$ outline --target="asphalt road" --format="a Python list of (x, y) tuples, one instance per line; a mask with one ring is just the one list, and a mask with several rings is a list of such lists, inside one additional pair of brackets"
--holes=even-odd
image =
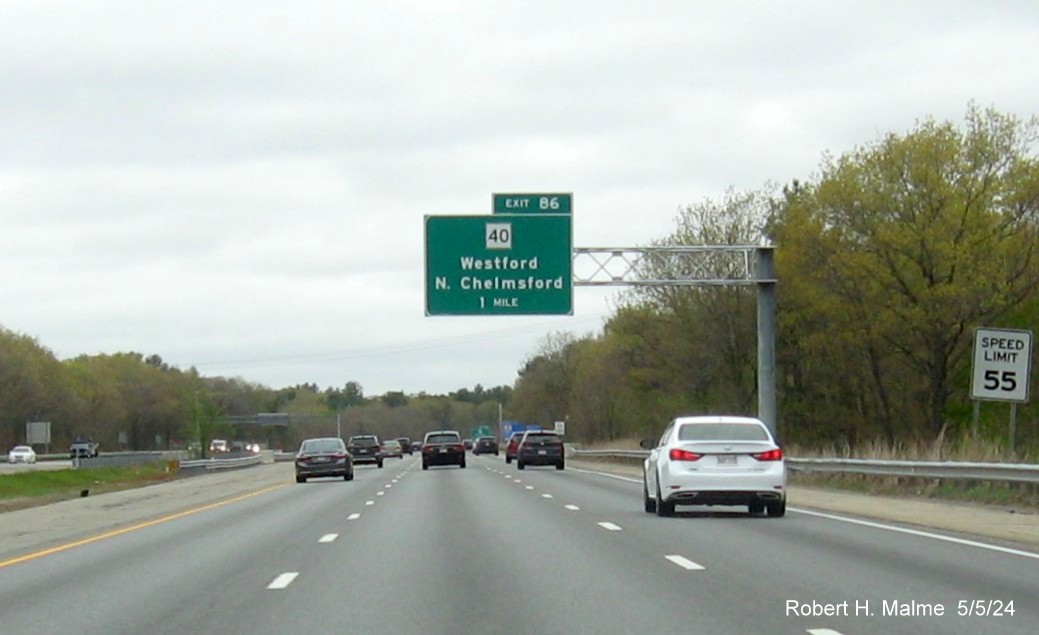
[[(251, 488), (226, 475), (189, 478), (177, 485), (207, 496), (165, 507), (165, 484), (138, 495), (155, 503), (148, 519), (118, 516), (129, 504), (111, 504), (109, 523), (102, 529), (96, 522), (105, 497), (69, 502), (68, 517), (82, 512), (83, 525), (50, 534), (42, 529), (8, 539), (48, 510), (25, 510), (0, 516), (0, 536), (11, 544), (0, 546), (0, 631), (7, 635), (64, 633), (128, 634), (351, 632), (390, 633), (650, 633), (931, 634), (1034, 634), (1039, 623), (1039, 556), (1024, 549), (987, 548), (979, 544), (943, 540), (929, 533), (793, 510), (784, 518), (750, 517), (744, 512), (679, 507), (677, 518), (665, 519), (641, 512), (641, 485), (635, 480), (572, 469), (530, 468), (521, 472), (495, 457), (469, 457), (467, 470), (450, 467), (421, 470), (417, 456), (386, 462), (386, 468), (358, 467), (355, 481), (323, 480), (293, 484), (290, 464), (265, 466)], [(933, 615), (913, 617), (896, 614), (905, 610)]]

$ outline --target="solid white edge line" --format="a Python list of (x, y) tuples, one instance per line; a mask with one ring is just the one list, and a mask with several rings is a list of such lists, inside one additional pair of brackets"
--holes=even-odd
[(700, 570), (705, 570), (705, 567), (682, 556), (678, 555), (666, 555), (665, 559), (689, 571)]
[(597, 525), (609, 531), (622, 531), (621, 527), (613, 523), (609, 522), (599, 522)]
[(973, 547), (1039, 560), (1039, 553), (1030, 552), (941, 534), (889, 525), (871, 521), (844, 517), (826, 513), (800, 509), (791, 509), (799, 513), (879, 529), (885, 530), (967, 546)]
[[(885, 530), (903, 533), (987, 550), (1039, 560), (1039, 553), (1009, 548), (977, 541), (953, 537), (931, 532), (916, 530), (885, 524), (878, 522), (863, 520), (799, 508), (788, 507), (787, 511), (870, 527)], [(618, 475), (599, 472), (577, 468), (567, 468), (571, 471), (601, 476), (632, 483), (642, 484), (642, 480)]]
[(272, 590), (279, 590), (284, 589), (290, 585), (298, 576), (300, 572), (286, 572), (276, 577), (266, 588)]
[(339, 534), (335, 533), (331, 533), (323, 536), (319, 539), (318, 543), (329, 543), (333, 542), (337, 539)]

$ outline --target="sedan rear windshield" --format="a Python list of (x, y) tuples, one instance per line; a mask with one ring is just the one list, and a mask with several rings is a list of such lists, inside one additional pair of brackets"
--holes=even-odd
[(426, 440), (427, 443), (459, 443), (461, 438), (457, 435), (449, 434), (441, 434), (437, 435), (430, 435)]
[(354, 446), (363, 447), (371, 447), (379, 445), (377, 439), (374, 437), (365, 437), (361, 438), (357, 438), (351, 439), (350, 444)]
[(331, 453), (339, 451), (341, 447), (338, 441), (334, 439), (323, 439), (321, 440), (309, 440), (304, 442), (301, 448), (301, 452), (310, 453)]
[(537, 443), (541, 444), (548, 443), (561, 443), (562, 441), (558, 435), (552, 434), (528, 434), (525, 438), (524, 443)]
[(678, 432), (678, 440), (683, 441), (769, 441), (768, 432), (761, 426), (756, 424), (732, 423), (700, 423), (681, 425)]

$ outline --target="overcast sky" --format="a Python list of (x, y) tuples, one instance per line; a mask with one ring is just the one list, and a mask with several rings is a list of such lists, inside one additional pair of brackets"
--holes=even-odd
[(34, 337), (60, 358), (131, 351), (160, 355), (168, 364), (276, 387), (312, 382), (323, 388), (358, 380), (369, 396), (391, 391), (442, 393), (463, 387), (513, 385), (520, 367), (552, 332), (596, 333), (613, 308), (612, 293), (577, 287), (573, 316), (425, 317), (424, 216), (490, 213), (493, 192), (572, 192), (574, 247), (629, 247), (668, 236), (680, 207), (725, 193), (816, 176), (823, 153), (843, 154), (888, 132), (906, 132), (927, 116), (961, 122), (969, 102), (1026, 118), (1039, 106), (1039, 4), (1034, 1), (849, 2), (829, 0), (739, 2), (493, 1), (52, 1), (2, 0), (0, 4), (0, 326)]

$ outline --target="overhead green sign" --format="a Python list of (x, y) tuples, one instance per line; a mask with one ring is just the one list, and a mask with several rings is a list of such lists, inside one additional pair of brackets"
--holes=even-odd
[(532, 215), (456, 216), (429, 216), (425, 217), (426, 315), (572, 315), (572, 216), (559, 214)]
[(493, 198), (493, 214), (572, 214), (572, 193), (522, 193), (502, 194), (494, 193)]

